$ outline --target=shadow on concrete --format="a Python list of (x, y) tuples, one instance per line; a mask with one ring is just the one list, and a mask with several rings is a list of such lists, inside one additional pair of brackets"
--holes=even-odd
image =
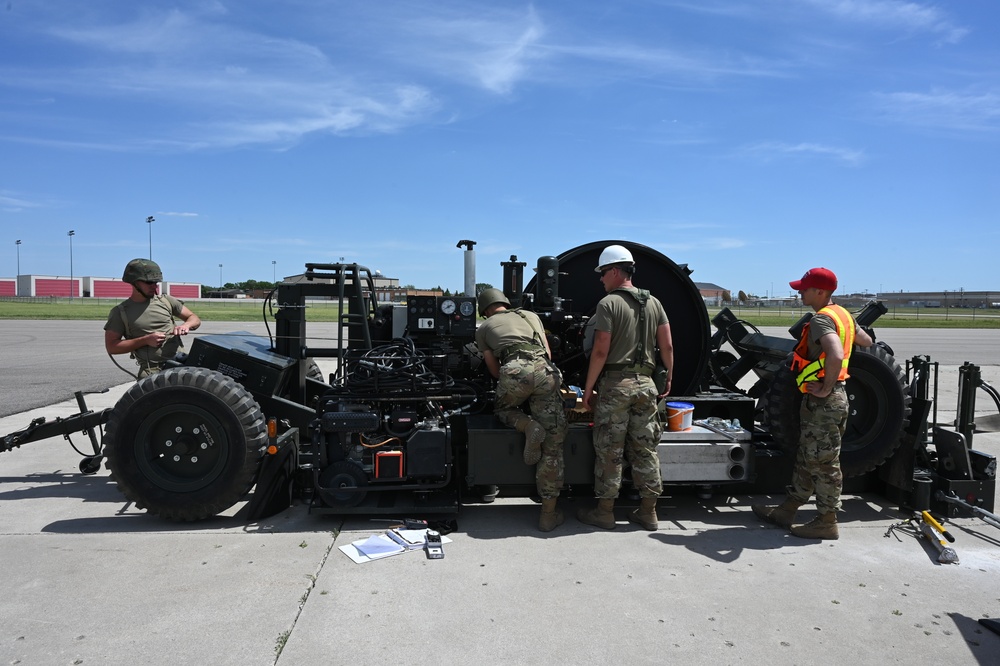
[(0, 477), (0, 483), (4, 487), (13, 486), (13, 489), (0, 492), (0, 501), (23, 499), (79, 498), (87, 502), (122, 502), (122, 496), (109, 476), (100, 476), (84, 475), (76, 471), (56, 471), (48, 473), (37, 473), (14, 477)]
[(244, 521), (234, 518), (216, 517), (196, 522), (184, 523), (171, 522), (143, 513), (124, 513), (130, 509), (136, 511), (130, 503), (126, 503), (116, 516), (89, 517), (63, 520), (50, 523), (40, 530), (44, 533), (57, 534), (98, 534), (153, 533), (182, 532), (186, 533), (215, 531), (238, 528), (244, 525)]
[[(1000, 651), (1000, 637), (981, 624), (975, 619), (956, 612), (949, 612), (948, 615), (955, 624), (956, 629), (960, 632), (969, 648), (970, 656), (979, 664), (984, 666), (997, 664)], [(953, 663), (959, 663), (963, 661), (962, 655), (955, 654)]]
[(233, 532), (244, 533), (293, 533), (338, 532), (343, 523), (342, 519), (310, 515), (306, 505), (295, 505), (275, 515), (249, 523), (243, 515), (247, 500), (239, 502), (223, 514), (202, 520), (189, 522), (173, 522), (145, 512), (126, 501), (115, 490), (116, 500), (121, 506), (114, 515), (86, 517), (56, 521), (45, 526), (41, 531), (45, 533), (64, 534), (103, 533), (107, 534), (146, 533), (150, 534), (163, 533)]
[(948, 527), (949, 531), (959, 530), (964, 534), (995, 546), (1000, 547), (1000, 529), (999, 529), (981, 520), (970, 525), (960, 525), (953, 523), (948, 523)]
[(813, 542), (793, 537), (784, 530), (775, 528), (733, 527), (729, 528), (706, 530), (701, 529), (681, 532), (675, 531), (651, 533), (649, 537), (666, 545), (683, 547), (694, 553), (718, 562), (729, 563), (736, 561), (747, 550), (761, 551), (798, 546), (809, 546)]

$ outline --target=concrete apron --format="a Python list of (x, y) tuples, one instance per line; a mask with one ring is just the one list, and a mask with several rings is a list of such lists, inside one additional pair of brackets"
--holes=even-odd
[[(615, 531), (595, 530), (572, 518), (591, 499), (561, 500), (567, 523), (544, 535), (536, 530), (538, 506), (525, 499), (499, 499), (495, 504), (464, 506), (443, 560), (427, 560), (419, 550), (358, 566), (336, 548), (385, 529), (386, 523), (311, 515), (300, 505), (260, 523), (247, 525), (236, 517), (240, 505), (213, 520), (177, 525), (149, 517), (124, 501), (104, 469), (92, 477), (78, 474), (79, 456), (59, 437), (0, 455), (0, 555), (5, 563), (0, 656), (5, 663), (176, 664), (364, 663), (403, 659), (416, 664), (453, 663), (474, 653), (485, 663), (618, 662), (657, 664), (679, 658), (698, 663), (801, 663), (809, 661), (990, 663), (1000, 651), (1000, 638), (976, 623), (979, 618), (1000, 616), (996, 580), (1000, 565), (1000, 531), (975, 518), (949, 522), (960, 563), (940, 564), (933, 546), (902, 531), (886, 537), (887, 528), (902, 519), (891, 504), (875, 495), (845, 496), (839, 542), (805, 541), (759, 522), (748, 510), (751, 502), (773, 498), (718, 494), (709, 500), (670, 491), (659, 501), (660, 532), (650, 533), (626, 522), (621, 508)], [(0, 420), (2, 434), (23, 428), (36, 416), (67, 416), (78, 411), (73, 400)], [(86, 398), (94, 411), (112, 405), (128, 385)], [(976, 435), (976, 448), (1000, 456), (1000, 435)], [(941, 391), (939, 420), (955, 402)], [(808, 504), (800, 513), (803, 522), (815, 514)], [(85, 451), (90, 441), (77, 435), (73, 441)], [(997, 367), (983, 377), (997, 386)]]

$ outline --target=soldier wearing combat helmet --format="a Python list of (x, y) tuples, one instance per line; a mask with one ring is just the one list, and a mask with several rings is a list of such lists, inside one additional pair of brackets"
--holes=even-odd
[[(503, 423), (525, 434), (524, 463), (536, 466), (536, 486), (543, 503), (538, 525), (541, 531), (551, 531), (565, 520), (556, 504), (564, 478), (563, 444), (568, 426), (559, 389), (562, 382), (561, 374), (551, 361), (551, 351), (540, 319), (535, 312), (509, 309), (510, 303), (501, 290), (489, 287), (478, 296), (479, 313), (487, 319), (476, 330), (476, 343), (492, 376), (498, 380), (495, 403), (495, 415)], [(531, 416), (520, 409), (525, 402), (530, 406)]]
[(122, 280), (132, 286), (132, 293), (129, 298), (113, 308), (104, 327), (106, 349), (109, 355), (129, 354), (139, 365), (137, 380), (155, 373), (161, 369), (164, 361), (173, 357), (182, 345), (180, 337), (201, 326), (201, 319), (174, 297), (159, 294), (159, 284), (162, 280), (162, 271), (154, 261), (145, 259), (134, 259), (125, 266)]

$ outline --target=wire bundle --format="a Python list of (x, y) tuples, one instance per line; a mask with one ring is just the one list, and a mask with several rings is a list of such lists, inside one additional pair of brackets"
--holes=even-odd
[(439, 390), (453, 385), (453, 381), (445, 374), (440, 374), (431, 369), (428, 363), (430, 357), (416, 347), (412, 339), (396, 338), (389, 343), (371, 349), (356, 357), (347, 356), (347, 372), (343, 383), (343, 387), (360, 394), (381, 393), (403, 391), (416, 391)]

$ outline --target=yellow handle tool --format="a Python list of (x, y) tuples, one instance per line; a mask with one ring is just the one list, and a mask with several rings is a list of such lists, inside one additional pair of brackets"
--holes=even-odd
[(925, 510), (921, 512), (922, 519), (933, 527), (945, 537), (948, 541), (953, 543), (955, 540), (954, 536), (944, 529), (942, 525), (931, 515), (929, 511)]

